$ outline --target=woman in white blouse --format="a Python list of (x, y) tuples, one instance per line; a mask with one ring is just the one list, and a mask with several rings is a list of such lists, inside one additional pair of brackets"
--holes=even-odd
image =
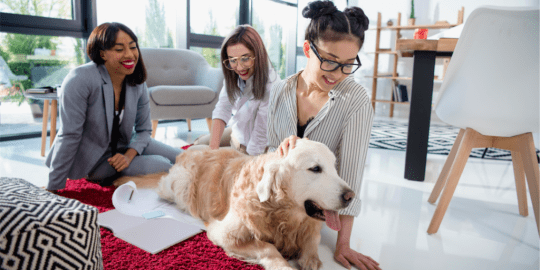
[(355, 192), (356, 196), (347, 208), (339, 212), (339, 221), (341, 225), (336, 244), (335, 259), (349, 269), (353, 263), (360, 269), (380, 270), (377, 261), (350, 248), (350, 240), (354, 217), (360, 214), (361, 202), (359, 198), (363, 172), (369, 141), (373, 117), (373, 111), (370, 100), (364, 88), (353, 80), (349, 75), (353, 73), (361, 66), (358, 53), (364, 42), (364, 32), (368, 27), (369, 21), (360, 7), (351, 7), (339, 12), (331, 1), (317, 1), (309, 3), (302, 13), (304, 17), (312, 19), (306, 30), (303, 51), (308, 60), (305, 69), (285, 79), (272, 90), (268, 112), (268, 129), (269, 151), (276, 151), (285, 156), (294, 147), (296, 139), (305, 137), (325, 144), (336, 156), (336, 166), (340, 177), (346, 181)]
[(267, 111), (270, 92), (274, 84), (280, 81), (270, 63), (266, 49), (260, 36), (255, 29), (248, 25), (240, 25), (234, 29), (230, 35), (224, 40), (221, 51), (222, 69), (224, 73), (225, 81), (212, 116), (212, 131), (210, 135), (202, 136), (195, 141), (194, 145), (209, 145), (211, 149), (229, 146), (250, 155), (258, 155), (264, 152), (267, 142)]

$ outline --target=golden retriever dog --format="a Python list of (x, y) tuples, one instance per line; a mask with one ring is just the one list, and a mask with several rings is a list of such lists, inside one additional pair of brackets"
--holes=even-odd
[(323, 220), (332, 229), (339, 230), (341, 226), (337, 210), (346, 208), (355, 195), (345, 181), (338, 176), (335, 166), (335, 156), (323, 143), (300, 139), (286, 157), (281, 157), (276, 153), (269, 153), (258, 156), (249, 156), (232, 149), (204, 150), (188, 150), (177, 157), (176, 162), (168, 173), (133, 177), (124, 177), (117, 180), (115, 186), (132, 180), (141, 188), (155, 188), (161, 197), (176, 203), (179, 208), (202, 220), (206, 224), (208, 238), (215, 244), (221, 247), (231, 256), (253, 263), (261, 264), (265, 269), (293, 269), (285, 258), (297, 260), (302, 269), (318, 269), (323, 265), (318, 256), (318, 247), (320, 240), (320, 232)]

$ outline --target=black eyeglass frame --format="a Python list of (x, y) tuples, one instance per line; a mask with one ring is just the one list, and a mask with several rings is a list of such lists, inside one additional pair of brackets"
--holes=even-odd
[[(352, 74), (358, 70), (361, 66), (361, 62), (358, 55), (356, 57), (357, 62), (358, 60), (358, 64), (342, 64), (335, 61), (329, 60), (321, 57), (316, 48), (313, 42), (310, 42), (310, 47), (313, 51), (314, 53), (320, 61), (321, 62), (320, 66), (321, 70), (331, 72), (336, 70), (341, 67), (341, 70), (343, 74), (347, 74), (348, 75)], [(324, 62), (328, 62), (332, 64), (337, 64), (336, 68), (329, 70), (323, 69), (322, 66)], [(349, 73), (344, 71), (343, 68), (346, 66), (356, 66), (356, 69), (352, 70), (353, 71)]]

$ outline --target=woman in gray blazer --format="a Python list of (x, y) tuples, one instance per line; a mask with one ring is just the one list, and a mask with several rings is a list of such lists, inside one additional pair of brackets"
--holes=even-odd
[(166, 171), (174, 164), (176, 156), (183, 151), (151, 139), (151, 126), (148, 91), (146, 84), (146, 71), (137, 42), (137, 38), (129, 28), (119, 23), (104, 23), (93, 30), (88, 41), (87, 52), (92, 62), (77, 67), (68, 74), (58, 92), (60, 104), (60, 128), (55, 141), (45, 163), (50, 169), (47, 190), (54, 191), (65, 188), (67, 178), (76, 179), (85, 178), (103, 185), (109, 185), (118, 177), (124, 175), (138, 175)]

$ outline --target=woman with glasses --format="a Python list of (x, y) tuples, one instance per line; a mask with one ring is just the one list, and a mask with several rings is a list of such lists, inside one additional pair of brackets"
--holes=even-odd
[(289, 150), (294, 148), (296, 139), (305, 138), (324, 143), (336, 156), (336, 165), (340, 177), (346, 181), (355, 192), (356, 196), (347, 208), (339, 212), (339, 217), (325, 217), (327, 224), (331, 222), (339, 229), (334, 258), (349, 269), (352, 263), (361, 269), (380, 269), (377, 262), (371, 258), (355, 251), (349, 246), (354, 217), (359, 215), (361, 206), (359, 197), (363, 173), (373, 119), (373, 109), (365, 89), (350, 76), (362, 66), (358, 54), (364, 42), (364, 33), (368, 28), (369, 21), (362, 9), (352, 6), (340, 12), (331, 1), (311, 1), (302, 11), (303, 16), (312, 20), (306, 29), (303, 51), (308, 60), (305, 69), (287, 78), (275, 86), (272, 91), (268, 113), (268, 129), (269, 151), (277, 151), (282, 156), (286, 156)]
[(209, 145), (211, 149), (228, 146), (250, 155), (257, 155), (263, 153), (267, 144), (266, 132), (267, 124), (267, 113), (269, 93), (273, 85), (280, 81), (269, 60), (267, 52), (260, 36), (255, 29), (248, 25), (240, 25), (234, 29), (230, 35), (224, 40), (221, 50), (222, 69), (224, 73), (225, 81), (212, 116), (212, 131), (210, 135), (202, 136), (195, 141), (194, 145)]

